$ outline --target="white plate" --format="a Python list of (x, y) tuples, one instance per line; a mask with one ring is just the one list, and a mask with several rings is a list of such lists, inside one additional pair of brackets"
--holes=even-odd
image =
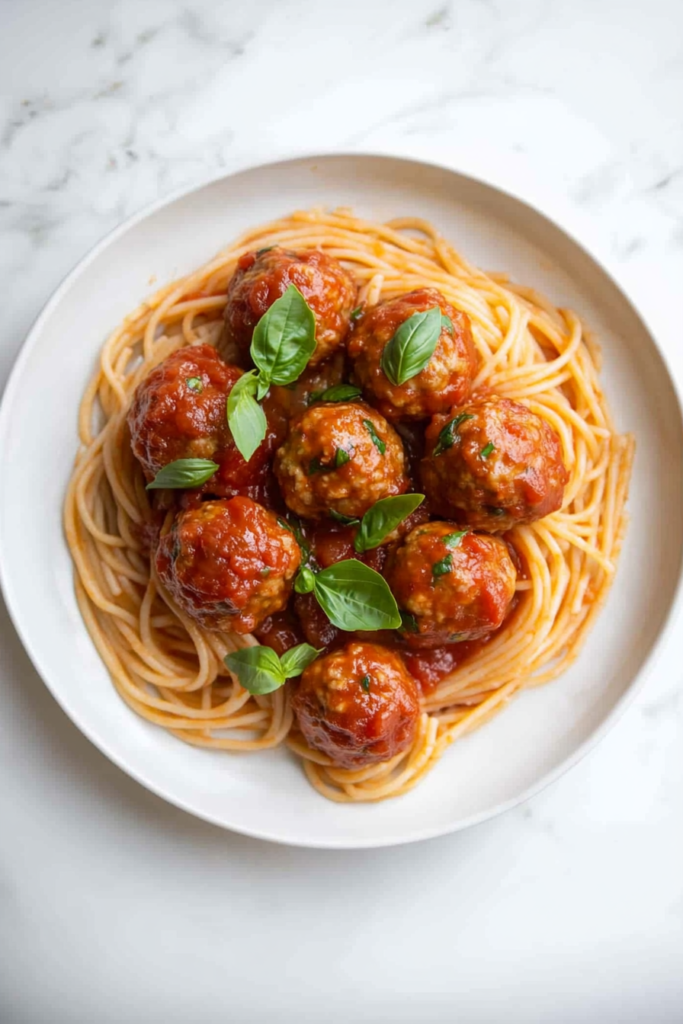
[[(217, 180), (165, 202), (127, 222), (87, 255), (56, 292), (29, 335), (9, 381), (0, 414), (0, 452), (4, 476), (0, 501), (0, 571), (7, 604), (26, 649), (52, 693), (79, 728), (122, 769), (167, 800), (209, 821), (250, 835), (292, 844), (341, 848), (389, 845), (439, 835), (482, 821), (530, 795), (569, 767), (606, 731), (644, 673), (674, 603), (683, 552), (683, 437), (680, 409), (672, 383), (652, 337), (628, 300), (601, 266), (564, 231), (523, 202), (487, 184), (440, 167), (391, 157), (341, 155), (298, 159), (254, 168)], [(578, 663), (560, 681), (524, 694), (490, 724), (455, 744), (423, 784), (405, 797), (376, 805), (335, 805), (309, 788), (298, 762), (283, 750), (254, 755), (234, 755), (191, 748), (137, 717), (117, 695), (83, 625), (73, 594), (72, 567), (61, 529), (61, 506), (76, 447), (76, 409), (107, 333), (150, 292), (152, 275), (161, 284), (201, 264), (243, 229), (294, 209), (319, 205), (351, 205), (358, 212), (378, 220), (408, 214), (429, 218), (471, 259), (488, 269), (504, 270), (549, 294), (557, 304), (574, 308), (600, 333), (605, 357), (603, 380), (620, 428), (637, 434), (637, 454), (629, 507), (631, 521), (616, 584)]]

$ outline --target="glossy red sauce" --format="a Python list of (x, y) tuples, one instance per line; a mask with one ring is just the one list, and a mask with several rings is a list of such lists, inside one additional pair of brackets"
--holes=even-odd
[(280, 656), (291, 648), (305, 641), (305, 636), (298, 618), (291, 608), (287, 608), (266, 618), (253, 633), (261, 643), (271, 648)]
[(442, 679), (480, 651), (486, 640), (479, 640), (452, 644), (431, 649), (415, 650), (401, 646), (399, 649), (407, 668), (418, 684), (422, 695), (428, 695), (434, 691)]
[(312, 553), (321, 569), (326, 568), (340, 561), (355, 558), (377, 571), (381, 572), (387, 556), (387, 549), (383, 546), (372, 549), (361, 554), (357, 553), (354, 547), (354, 541), (358, 528), (354, 525), (348, 526), (332, 522), (323, 522), (307, 527), (305, 531), (310, 544)]

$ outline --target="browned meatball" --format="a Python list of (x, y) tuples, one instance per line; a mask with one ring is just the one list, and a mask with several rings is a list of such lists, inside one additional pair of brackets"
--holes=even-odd
[(181, 504), (196, 500), (203, 494), (224, 498), (241, 495), (266, 503), (272, 500), (274, 483), (271, 470), (272, 455), (286, 435), (288, 419), (272, 395), (267, 396), (264, 406), (268, 423), (266, 437), (247, 463), (236, 446), (227, 422), (226, 411), (228, 394), (244, 371), (224, 363), (211, 345), (185, 346), (170, 355), (143, 380), (136, 390), (128, 416), (132, 448), (149, 481), (164, 466), (178, 459), (201, 458), (215, 461), (219, 469), (204, 485), (180, 496)]
[(183, 611), (206, 628), (243, 634), (251, 632), (268, 616), (284, 608), (291, 592), (292, 580), (300, 564), (300, 550), (291, 532), (280, 526), (275, 515), (247, 497), (236, 497), (226, 501), (208, 501), (177, 516), (172, 528), (160, 541), (156, 556), (157, 572), (169, 592)]
[(426, 432), (426, 454), (421, 463), (423, 487), (435, 512), (478, 529), (499, 532), (540, 519), (561, 507), (568, 474), (563, 461), (560, 439), (549, 424), (524, 406), (509, 399), (492, 395), (455, 410), (448, 416), (435, 418)]
[(275, 454), (274, 467), (284, 499), (290, 509), (302, 517), (319, 518), (328, 515), (332, 511), (345, 516), (360, 517), (379, 499), (405, 492), (409, 487), (402, 444), (394, 429), (374, 410), (360, 403), (317, 403), (292, 420), (287, 439)]
[(291, 284), (297, 287), (314, 313), (316, 322), (316, 346), (309, 364), (315, 364), (326, 358), (344, 341), (349, 328), (351, 312), (356, 302), (357, 288), (353, 279), (337, 260), (317, 250), (291, 251), (277, 247), (246, 253), (238, 262), (236, 271), (228, 286), (224, 330), (218, 348), (227, 359), (235, 358), (244, 365), (249, 365), (249, 351), (254, 327), (273, 302), (282, 296)]
[(415, 528), (392, 556), (385, 575), (399, 606), (405, 614), (404, 638), (410, 645), (418, 647), (435, 647), (445, 643), (482, 638), (501, 625), (510, 606), (515, 592), (516, 572), (505, 542), (496, 537), (461, 531), (456, 524), (448, 522), (432, 522)]
[(314, 661), (304, 672), (293, 696), (292, 703), (302, 733), (310, 746), (326, 754), (337, 766), (354, 769), (386, 761), (410, 747), (414, 737), (419, 711), (419, 700), (416, 685), (399, 656), (386, 648), (371, 643), (351, 642), (344, 647)]
[(152, 479), (163, 466), (178, 459), (189, 458), (212, 459), (217, 451), (227, 445), (232, 438), (226, 420), (226, 399), (232, 387), (243, 373), (237, 367), (227, 365), (210, 345), (182, 347), (165, 359), (143, 380), (136, 390), (128, 416), (133, 452), (141, 464), (147, 478)]
[[(389, 419), (423, 419), (462, 403), (468, 398), (477, 361), (468, 315), (454, 308), (436, 289), (424, 288), (381, 303), (366, 314), (352, 333), (348, 347), (349, 355), (354, 361), (355, 373), (369, 400)], [(450, 319), (452, 326), (443, 325), (434, 352), (425, 368), (400, 386), (394, 385), (385, 374), (381, 365), (384, 350), (404, 322), (414, 314), (425, 312), (438, 306), (442, 314)]]

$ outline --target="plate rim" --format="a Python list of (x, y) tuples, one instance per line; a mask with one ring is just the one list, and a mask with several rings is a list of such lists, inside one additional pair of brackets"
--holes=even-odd
[[(557, 781), (593, 751), (616, 724), (647, 683), (672, 635), (676, 619), (683, 609), (683, 564), (679, 565), (677, 582), (661, 627), (638, 673), (604, 718), (565, 760), (513, 797), (486, 810), (468, 816), (447, 827), (439, 826), (423, 828), (410, 833), (376, 838), (350, 837), (349, 842), (343, 839), (289, 838), (261, 829), (230, 825), (213, 814), (195, 808), (182, 798), (170, 793), (111, 749), (108, 741), (81, 719), (81, 715), (50, 681), (48, 666), (43, 667), (22, 627), (0, 543), (0, 586), (9, 618), (33, 667), (48, 691), (67, 716), (92, 745), (128, 776), (166, 802), (201, 820), (225, 830), (280, 845), (302, 848), (344, 850), (380, 848), (410, 844), (460, 832), (503, 814), (524, 803)], [(683, 431), (683, 384), (642, 306), (642, 298), (637, 303), (620, 279), (620, 274), (605, 255), (565, 225), (565, 214), (550, 213), (518, 191), (487, 176), (431, 159), (389, 152), (337, 150), (292, 153), (257, 162), (239, 162), (232, 170), (208, 175), (143, 206), (109, 231), (81, 256), (51, 293), (33, 321), (12, 364), (0, 402), (0, 454), (2, 450), (10, 419), (10, 410), (24, 367), (37, 342), (43, 326), (70, 287), (103, 251), (140, 222), (168, 206), (215, 183), (229, 179), (243, 173), (292, 164), (335, 159), (379, 159), (443, 171), (492, 190), (524, 207), (558, 230), (599, 267), (646, 330), (658, 353), (675, 397), (679, 426)]]

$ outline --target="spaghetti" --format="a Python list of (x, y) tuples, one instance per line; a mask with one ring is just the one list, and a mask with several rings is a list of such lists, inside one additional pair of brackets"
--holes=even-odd
[[(84, 621), (121, 697), (140, 715), (191, 744), (220, 750), (255, 751), (286, 744), (302, 759), (307, 777), (318, 792), (336, 801), (374, 801), (406, 793), (435, 765), (450, 743), (490, 718), (521, 689), (553, 680), (573, 662), (605, 598), (613, 578), (625, 528), (624, 510), (634, 449), (633, 437), (616, 433), (599, 381), (600, 350), (574, 313), (558, 309), (534, 291), (473, 267), (425, 221), (405, 217), (383, 224), (364, 221), (343, 210), (331, 212), (303, 211), (248, 232), (201, 269), (163, 288), (131, 314), (107, 341), (82, 401), (79, 416), (80, 449), (65, 501), (65, 531), (75, 566), (75, 590)], [(318, 248), (347, 265), (361, 285), (361, 297), (368, 306), (425, 285), (437, 288), (451, 304), (469, 315), (481, 364), (473, 386), (516, 400), (545, 419), (559, 435), (570, 476), (561, 510), (513, 532), (513, 542), (526, 567), (525, 579), (518, 579), (516, 612), (482, 649), (458, 666), (425, 696), (413, 746), (390, 761), (354, 771), (335, 767), (327, 756), (309, 748), (294, 724), (286, 686), (266, 696), (252, 696), (229, 674), (223, 659), (229, 652), (258, 643), (254, 637), (205, 631), (185, 615), (161, 586), (147, 552), (146, 530), (151, 518), (150, 496), (130, 445), (126, 416), (134, 390), (153, 368), (180, 346), (218, 341), (228, 282), (242, 253), (276, 244), (298, 249)]]

